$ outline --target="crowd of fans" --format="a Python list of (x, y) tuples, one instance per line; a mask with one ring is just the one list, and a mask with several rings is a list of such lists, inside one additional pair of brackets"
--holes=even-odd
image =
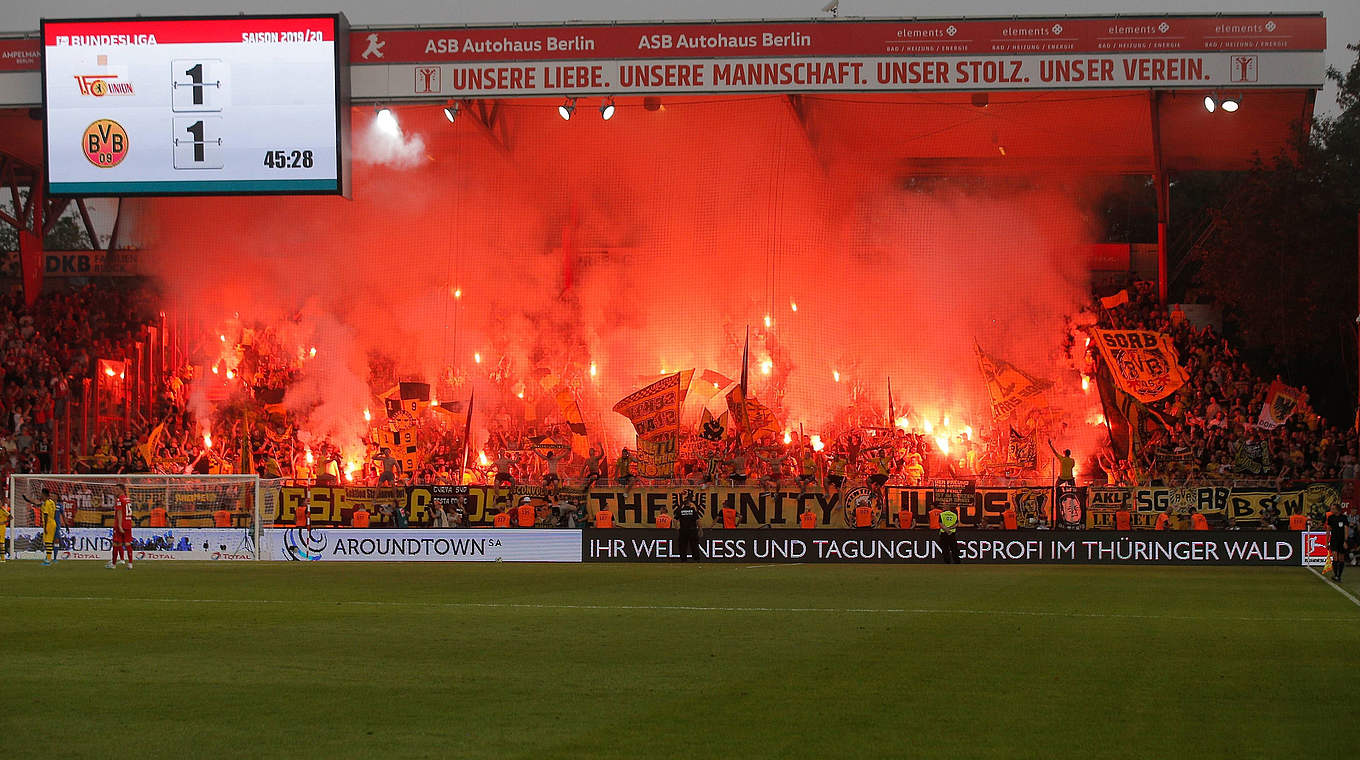
[(54, 464), (56, 422), (66, 415), (74, 391), (85, 378), (91, 377), (98, 357), (125, 356), (149, 319), (150, 294), (144, 290), (89, 286), (45, 294), (29, 309), (18, 292), (0, 295), (0, 404), (0, 475), (49, 472)]
[[(1160, 331), (1171, 335), (1189, 379), (1179, 391), (1152, 406), (1164, 423), (1165, 434), (1146, 440), (1136, 463), (1147, 478), (1168, 483), (1212, 480), (1280, 485), (1291, 482), (1355, 478), (1357, 474), (1357, 440), (1355, 428), (1337, 429), (1303, 403), (1283, 424), (1271, 429), (1261, 424), (1260, 414), (1272, 382), (1252, 373), (1236, 349), (1209, 325), (1194, 325), (1182, 311), (1160, 307), (1149, 282), (1131, 289), (1129, 303), (1106, 311), (1103, 317), (1112, 328)], [(1297, 390), (1307, 393), (1306, 384)]]
[[(370, 485), (410, 482), (429, 483), (636, 484), (650, 481), (650, 460), (634, 450), (607, 453), (597, 446), (574, 448), (562, 425), (535, 431), (511, 415), (488, 413), (486, 441), (465, 451), (458, 415), (422, 415), (413, 422), (423, 453), (413, 468), (404, 468), (389, 447), (369, 436), (358, 450), (343, 451), (334, 441), (310, 438), (278, 404), (305, 359), (271, 328), (240, 332), (235, 361), (210, 366), (215, 377), (207, 375), (202, 358), (179, 367), (160, 380), (154, 404), (122, 425), (90, 430), (83, 447), (76, 443), (67, 464), (76, 471), (126, 473), (256, 472), (265, 477)], [(1172, 336), (1190, 380), (1177, 392), (1152, 406), (1164, 424), (1129, 460), (1082, 451), (1100, 466), (1080, 468), (1094, 482), (1179, 485), (1186, 482), (1225, 481), (1275, 484), (1357, 477), (1357, 441), (1354, 429), (1338, 430), (1303, 405), (1282, 425), (1268, 430), (1257, 423), (1270, 383), (1252, 373), (1232, 345), (1213, 330), (1159, 307), (1151, 287), (1133, 287), (1128, 304), (1097, 312), (1104, 327), (1159, 330)], [(93, 375), (97, 358), (125, 358), (157, 312), (153, 294), (144, 287), (85, 287), (46, 294), (30, 309), (17, 294), (4, 297), (0, 322), (0, 349), (3, 353), (0, 434), (5, 474), (52, 471), (55, 433), (81, 383)], [(790, 432), (753, 442), (692, 431), (679, 442), (673, 474), (659, 481), (691, 485), (746, 484), (767, 489), (837, 489), (848, 483), (919, 485), (941, 477), (978, 476), (995, 447), (993, 430), (956, 434), (949, 442), (920, 431), (875, 426), (849, 416), (815, 436)], [(205, 405), (203, 388), (235, 376), (235, 394)], [(1041, 483), (1047, 476), (1030, 472)]]

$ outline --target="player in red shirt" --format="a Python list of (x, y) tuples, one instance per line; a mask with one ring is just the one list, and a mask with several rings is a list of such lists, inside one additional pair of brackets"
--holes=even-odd
[(131, 568), (133, 563), (132, 544), (132, 534), (133, 524), (132, 509), (126, 492), (122, 492), (117, 497), (115, 508), (115, 515), (112, 539), (112, 558), (105, 566), (111, 569), (121, 562), (127, 567)]

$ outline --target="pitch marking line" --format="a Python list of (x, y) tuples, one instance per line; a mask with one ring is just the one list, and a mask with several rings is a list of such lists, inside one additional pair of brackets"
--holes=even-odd
[(839, 613), (843, 614), (964, 615), (1153, 620), (1266, 622), (1355, 622), (1351, 617), (1316, 617), (1180, 616), (1172, 615), (978, 609), (773, 607), (731, 607), (684, 605), (608, 605), (476, 602), (413, 602), (370, 600), (340, 600), (202, 599), (157, 597), (0, 595), (1, 600), (11, 600), (163, 603), (168, 604), (206, 604), (368, 606), (372, 607), (530, 609), (620, 611), (652, 611), (770, 613)]
[(1358, 607), (1360, 607), (1360, 599), (1353, 595), (1338, 584), (1330, 580), (1313, 568), (1313, 567), (1306, 568), (1320, 579), (1329, 587), (1341, 594)]

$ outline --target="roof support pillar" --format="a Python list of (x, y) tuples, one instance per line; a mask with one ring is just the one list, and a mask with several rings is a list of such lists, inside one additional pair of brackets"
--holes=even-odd
[(1157, 220), (1157, 240), (1158, 295), (1159, 303), (1165, 306), (1168, 298), (1168, 249), (1169, 199), (1169, 178), (1165, 169), (1162, 152), (1159, 106), (1160, 92), (1152, 89), (1149, 93), (1149, 108), (1154, 169), (1153, 176), (1156, 194)]

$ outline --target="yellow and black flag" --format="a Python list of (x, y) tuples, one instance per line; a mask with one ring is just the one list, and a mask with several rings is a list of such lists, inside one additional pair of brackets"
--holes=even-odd
[(994, 420), (1008, 417), (1030, 399), (1041, 394), (1052, 386), (1052, 382), (1039, 379), (1019, 369), (1007, 362), (984, 353), (975, 342), (975, 348), (980, 368), (991, 402)]

